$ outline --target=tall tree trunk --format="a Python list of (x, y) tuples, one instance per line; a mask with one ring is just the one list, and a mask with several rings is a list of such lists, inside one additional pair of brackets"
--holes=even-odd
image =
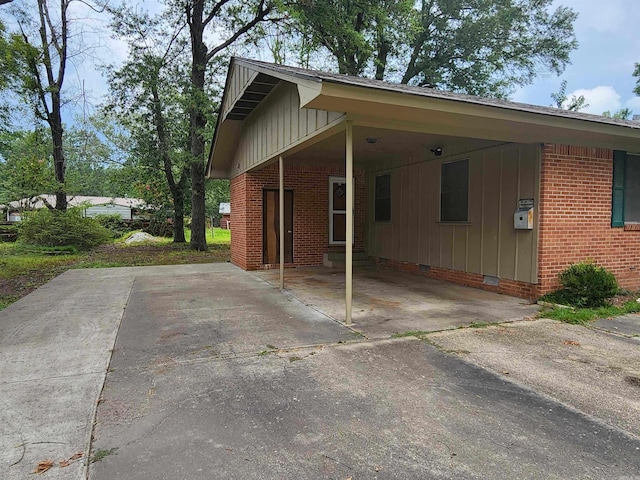
[(151, 90), (153, 102), (153, 108), (154, 122), (158, 139), (158, 149), (162, 162), (165, 175), (173, 202), (174, 231), (173, 238), (173, 243), (185, 243), (184, 226), (184, 194), (185, 174), (181, 175), (179, 182), (175, 183), (175, 178), (173, 174), (173, 167), (169, 153), (169, 148), (163, 108), (158, 89), (159, 74), (156, 70), (154, 80), (151, 85)]
[(207, 58), (208, 50), (203, 40), (204, 25), (203, 20), (203, 10), (204, 2), (196, 0), (193, 4), (193, 9), (191, 13), (190, 30), (192, 49), (191, 81), (192, 95), (189, 112), (190, 116), (191, 182), (192, 194), (191, 217), (191, 231), (190, 248), (199, 251), (207, 251), (205, 217), (205, 194), (204, 141), (203, 132), (206, 125), (206, 118), (201, 109), (202, 102), (205, 97), (205, 73), (208, 60)]
[(186, 241), (184, 233), (184, 192), (182, 189), (178, 189), (173, 197), (174, 205), (174, 228), (173, 243), (185, 243)]
[(65, 185), (65, 160), (63, 146), (63, 128), (60, 110), (60, 95), (58, 91), (51, 92), (52, 100), (52, 110), (48, 118), (49, 123), (52, 136), (53, 148), (54, 169), (56, 185), (56, 190), (55, 194), (56, 198), (55, 209), (61, 211), (67, 211), (67, 199)]

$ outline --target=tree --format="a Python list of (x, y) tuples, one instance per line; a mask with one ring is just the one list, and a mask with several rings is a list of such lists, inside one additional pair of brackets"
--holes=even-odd
[(18, 200), (27, 199), (31, 200), (40, 195), (51, 191), (55, 184), (51, 169), (52, 165), (51, 151), (46, 145), (51, 143), (47, 132), (40, 130), (32, 132), (19, 130), (11, 132), (5, 132), (1, 134), (0, 143), (0, 203), (7, 203)]
[(622, 108), (612, 113), (610, 111), (606, 111), (602, 113), (603, 116), (611, 118), (620, 119), (628, 119), (632, 116), (633, 112), (631, 109), (627, 108)]
[(636, 95), (640, 96), (640, 63), (636, 63), (635, 66), (634, 73), (633, 71), (633, 76), (636, 77), (636, 86), (633, 91)]
[(68, 58), (69, 25), (68, 12), (72, 0), (59, 0), (59, 10), (50, 9), (48, 0), (37, 0), (37, 21), (32, 20), (24, 11), (18, 19), (22, 42), (15, 38), (15, 44), (26, 67), (20, 79), (22, 93), (31, 100), (36, 117), (48, 123), (51, 134), (53, 163), (56, 183), (56, 209), (65, 211), (67, 207), (67, 200), (65, 188), (65, 159), (63, 143), (63, 125), (61, 113), (63, 103), (62, 92)]
[(577, 45), (573, 29), (576, 13), (564, 6), (550, 12), (551, 0), (432, 0), (410, 1), (376, 0), (369, 2), (354, 2), (350, 0), (310, 0), (296, 3), (291, 8), (302, 30), (309, 29), (318, 48), (326, 49), (335, 59), (340, 73), (372, 76), (376, 78), (485, 96), (505, 97), (517, 86), (530, 84), (537, 75), (546, 72), (561, 73), (569, 62), (569, 54)]
[[(191, 214), (192, 218), (190, 245), (192, 249), (203, 251), (207, 249), (205, 223), (206, 218), (205, 201), (205, 163), (204, 159), (205, 145), (204, 131), (206, 126), (210, 100), (206, 92), (205, 83), (207, 67), (214, 58), (222, 54), (226, 49), (261, 23), (269, 20), (269, 16), (275, 9), (274, 4), (266, 0), (216, 0), (210, 3), (203, 0), (175, 0), (174, 6), (182, 10), (186, 16), (186, 22), (189, 30), (191, 45), (191, 61), (190, 82), (191, 94), (189, 111), (190, 127), (189, 131), (191, 158), (190, 162), (192, 197)], [(205, 33), (215, 30), (216, 34), (208, 38), (214, 38), (213, 45), (208, 45)]]
[(563, 80), (559, 89), (558, 93), (552, 93), (551, 97), (554, 101), (555, 107), (571, 111), (579, 111), (585, 108), (589, 107), (584, 96), (582, 95), (578, 96), (572, 95), (572, 97), (568, 98), (566, 93), (567, 85), (567, 81)]
[[(188, 130), (183, 120), (186, 104), (180, 79), (186, 76), (179, 59), (185, 45), (181, 33), (183, 28), (178, 25), (170, 34), (165, 33), (176, 23), (160, 16), (152, 18), (147, 14), (139, 14), (126, 6), (111, 12), (114, 16), (113, 28), (119, 36), (128, 40), (129, 48), (129, 60), (118, 70), (111, 69), (109, 75), (111, 94), (111, 109), (130, 130), (136, 144), (141, 167), (159, 168), (163, 173), (173, 204), (174, 233), (173, 238), (176, 243), (184, 243), (185, 193), (189, 178), (189, 164), (186, 157)], [(153, 180), (149, 179), (144, 185), (143, 194), (150, 192)], [(158, 185), (154, 185), (153, 192), (160, 192)]]
[[(0, 19), (0, 92), (4, 93), (10, 89), (18, 77), (21, 67), (13, 52), (12, 42), (10, 37), (6, 33), (6, 28)], [(2, 97), (3, 101), (0, 105), (0, 130), (6, 130), (6, 127), (9, 123), (9, 106), (4, 99), (6, 98), (4, 94)]]

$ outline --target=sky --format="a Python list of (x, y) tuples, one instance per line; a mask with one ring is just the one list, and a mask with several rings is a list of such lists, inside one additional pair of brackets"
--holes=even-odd
[[(579, 46), (571, 55), (571, 63), (560, 77), (550, 74), (536, 79), (533, 84), (517, 89), (510, 98), (514, 101), (547, 106), (553, 103), (551, 94), (559, 91), (562, 80), (567, 80), (567, 97), (583, 95), (588, 105), (583, 111), (598, 114), (608, 111), (614, 112), (626, 107), (640, 115), (640, 98), (633, 93), (636, 81), (632, 75), (635, 63), (640, 61), (640, 37), (637, 33), (637, 26), (640, 19), (640, 0), (555, 0), (554, 8), (560, 5), (568, 6), (578, 13), (575, 30)], [(74, 107), (75, 113), (91, 109), (103, 101), (103, 96), (108, 91), (101, 67), (108, 63), (118, 63), (126, 57), (127, 49), (124, 43), (110, 36), (105, 18), (86, 9), (76, 13), (78, 19), (92, 18), (92, 32), (87, 32), (86, 39), (90, 39), (95, 49), (72, 69), (65, 82), (68, 88), (77, 90), (84, 84), (87, 101)], [(157, 11), (161, 8), (157, 0), (140, 0), (130, 3), (146, 10)], [(256, 52), (255, 58), (265, 58), (264, 53)], [(71, 116), (69, 112), (65, 116), (67, 120)]]
[(600, 115), (605, 111), (613, 112), (626, 107), (640, 114), (640, 97), (634, 95), (635, 79), (632, 75), (635, 63), (640, 61), (640, 37), (637, 30), (640, 19), (640, 0), (563, 0), (555, 2), (555, 6), (562, 5), (570, 7), (579, 14), (574, 26), (579, 46), (571, 55), (571, 63), (560, 78), (553, 76), (538, 79), (532, 85), (518, 89), (510, 98), (515, 101), (540, 105), (552, 105), (551, 93), (558, 92), (563, 79), (567, 81), (567, 97), (583, 95), (590, 106), (581, 111)]

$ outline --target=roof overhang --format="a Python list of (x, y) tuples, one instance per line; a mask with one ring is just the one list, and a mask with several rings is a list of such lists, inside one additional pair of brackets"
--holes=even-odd
[[(358, 125), (517, 143), (555, 143), (640, 152), (640, 122), (624, 121), (552, 108), (474, 97), (407, 86), (286, 67), (254, 61), (233, 58), (230, 66), (227, 85), (234, 66), (241, 65), (257, 72), (256, 78), (270, 78), (295, 84), (300, 98), (300, 107), (345, 113)], [(233, 158), (242, 130), (242, 119), (227, 115), (219, 116), (210, 153), (207, 171), (208, 176), (216, 178), (228, 178)], [(235, 104), (226, 108), (232, 113), (236, 108)], [(228, 102), (226, 88), (222, 103)]]

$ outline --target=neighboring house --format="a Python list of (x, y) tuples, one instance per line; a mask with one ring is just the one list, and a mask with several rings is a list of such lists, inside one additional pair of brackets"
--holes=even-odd
[(221, 229), (230, 229), (231, 227), (230, 223), (231, 209), (231, 203), (219, 203), (219, 213), (221, 214), (220, 225)]
[[(276, 267), (280, 262), (280, 231), (285, 236), (284, 259), (288, 266), (322, 265), (325, 254), (351, 249), (389, 267), (489, 290), (532, 299), (558, 287), (557, 275), (572, 263), (591, 259), (614, 273), (623, 287), (640, 290), (640, 123), (448, 92), (233, 58), (231, 62), (207, 169), (208, 177), (231, 179), (232, 262), (246, 270)], [(284, 229), (279, 222), (280, 174), (283, 178)], [(349, 190), (355, 206), (350, 212)]]
[[(79, 207), (83, 208), (85, 217), (93, 217), (100, 214), (118, 214), (122, 220), (135, 220), (144, 219), (148, 216), (144, 213), (148, 208), (145, 202), (141, 199), (129, 198), (86, 196), (74, 196), (68, 195), (68, 205), (71, 207)], [(27, 198), (10, 203), (9, 206), (7, 219), (10, 221), (21, 221), (21, 212), (28, 210), (37, 210), (43, 208), (47, 205), (55, 205), (55, 195), (40, 195), (39, 197)]]

